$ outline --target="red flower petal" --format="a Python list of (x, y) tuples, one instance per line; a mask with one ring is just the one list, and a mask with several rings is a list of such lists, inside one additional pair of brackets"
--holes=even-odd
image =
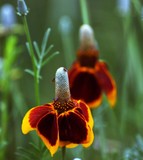
[(58, 129), (57, 114), (54, 112), (52, 112), (48, 114), (39, 121), (37, 128), (38, 133), (41, 138), (46, 146), (50, 151), (52, 155), (57, 151), (59, 144), (59, 133)]
[(59, 116), (58, 121), (59, 125), (59, 129), (60, 141), (64, 141), (66, 145), (66, 142), (74, 143), (76, 144), (80, 144), (84, 141), (86, 140), (88, 132), (86, 121), (80, 117), (80, 116), (75, 113), (71, 112), (66, 112), (68, 113), (64, 113)]
[(53, 106), (50, 105), (50, 104), (46, 104), (42, 106), (38, 106), (31, 109), (27, 112), (23, 119), (22, 126), (22, 132), (25, 134), (34, 129), (35, 129), (40, 119), (47, 114), (52, 111), (53, 111)]
[(109, 71), (108, 70), (106, 63), (102, 61), (98, 61), (100, 62), (97, 62), (95, 69), (96, 69), (96, 76), (98, 80), (98, 81), (100, 84), (103, 91), (105, 91), (106, 94), (108, 98), (109, 102), (112, 105), (110, 106), (114, 106), (116, 101), (116, 95), (117, 93), (116, 84)]
[(36, 128), (37, 124), (41, 118), (50, 112), (53, 111), (53, 107), (51, 105), (47, 104), (45, 104), (45, 105), (34, 108), (36, 109), (31, 110), (29, 117), (29, 120), (31, 127)]
[(85, 67), (77, 67), (76, 71), (74, 66), (73, 68), (74, 72), (73, 73), (72, 69), (70, 70), (69, 75), (70, 86), (71, 94), (72, 98), (76, 99), (80, 99), (84, 101), (89, 105), (93, 103), (95, 104), (93, 105), (99, 105), (101, 102), (101, 89), (99, 84), (95, 76), (94, 69), (89, 68)]

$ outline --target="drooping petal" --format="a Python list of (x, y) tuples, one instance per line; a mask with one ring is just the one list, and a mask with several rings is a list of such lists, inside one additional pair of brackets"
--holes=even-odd
[(93, 127), (93, 122), (94, 124), (91, 112), (89, 108), (83, 101), (79, 100), (78, 103), (78, 107), (75, 108), (75, 112), (77, 112), (79, 114), (80, 111), (81, 113), (89, 124), (92, 129)]
[(77, 63), (76, 66), (76, 70), (74, 66), (72, 72), (72, 68), (69, 73), (69, 78), (71, 94), (72, 98), (76, 99), (80, 99), (86, 102), (89, 106), (93, 107), (94, 106), (98, 106), (101, 102), (102, 98), (101, 89), (99, 83), (96, 78), (94, 69), (90, 68), (77, 66)]
[(88, 147), (92, 144), (94, 139), (94, 135), (93, 131), (90, 126), (91, 125), (86, 126), (88, 127), (87, 137), (86, 140), (81, 144), (85, 147)]
[(40, 119), (48, 113), (52, 111), (53, 109), (51, 105), (47, 104), (46, 104), (42, 106), (38, 106), (31, 109), (26, 113), (23, 119), (22, 124), (22, 130), (23, 134), (26, 134), (30, 131), (34, 130), (36, 127)]
[[(58, 119), (59, 126), (59, 130), (60, 140), (63, 144), (67, 145), (68, 143), (69, 147), (75, 147), (74, 146), (73, 144), (79, 144), (86, 143), (88, 136), (89, 129), (88, 126), (89, 126), (86, 121), (86, 120), (76, 113), (75, 113), (72, 111), (68, 111), (68, 112), (61, 114)], [(91, 140), (89, 139), (87, 143)], [(70, 142), (72, 145), (70, 146)]]
[(59, 131), (58, 126), (57, 113), (53, 111), (54, 112), (51, 112), (44, 117), (40, 120), (37, 126), (37, 132), (40, 137), (43, 141), (46, 146), (49, 150), (52, 156), (53, 156), (53, 154), (57, 151), (59, 144)]
[(92, 117), (91, 110), (89, 108), (83, 101), (79, 100), (80, 101), (77, 101), (79, 108), (78, 107), (74, 108), (74, 112), (78, 114), (79, 115), (81, 115), (82, 114), (86, 120), (88, 124), (87, 126), (88, 128), (87, 138), (85, 142), (84, 141), (82, 145), (85, 147), (89, 147), (93, 142), (94, 138), (94, 134), (92, 129), (93, 127), (94, 122)]
[(106, 63), (102, 61), (98, 61), (100, 62), (97, 62), (95, 69), (96, 69), (96, 75), (97, 79), (100, 84), (102, 89), (105, 93), (107, 95), (108, 99), (109, 102), (112, 107), (114, 106), (116, 102), (116, 98), (117, 94), (116, 84), (113, 78), (108, 70)]
[(85, 147), (89, 147), (93, 142), (94, 138), (94, 134), (92, 129), (93, 127), (94, 122), (92, 116), (91, 112), (89, 108), (83, 101), (80, 100), (76, 102), (78, 102), (78, 106), (80, 106), (75, 108), (74, 107), (73, 112), (77, 114), (82, 118), (86, 118), (84, 119), (86, 120), (88, 125), (87, 126), (88, 130), (87, 135), (87, 137), (85, 141), (83, 141), (82, 145)]

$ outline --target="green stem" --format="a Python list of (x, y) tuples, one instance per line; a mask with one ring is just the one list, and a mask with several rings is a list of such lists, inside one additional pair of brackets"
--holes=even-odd
[(63, 46), (64, 55), (66, 67), (69, 68), (73, 62), (73, 59), (75, 59), (73, 56), (75, 55), (70, 53), (74, 53), (73, 41), (72, 36), (72, 25), (73, 25), (71, 20), (69, 16), (64, 16), (60, 18), (59, 24), (59, 28), (61, 36), (61, 38)]
[(40, 103), (39, 88), (39, 80), (38, 73), (35, 63), (35, 58), (34, 51), (32, 43), (30, 34), (27, 22), (26, 16), (23, 16), (23, 22), (26, 35), (28, 43), (29, 43), (30, 57), (31, 55), (32, 62), (34, 73), (35, 88), (35, 94), (36, 100), (36, 104), (39, 105)]
[(8, 102), (6, 98), (5, 100), (0, 103), (1, 108), (0, 109), (1, 109), (0, 112), (1, 117), (0, 118), (1, 122), (0, 127), (0, 138), (1, 146), (0, 159), (4, 159), (6, 151), (7, 138), (8, 124), (8, 113), (7, 106), (8, 108), (7, 102)]
[[(104, 126), (102, 126), (99, 128), (99, 136), (101, 151), (101, 155), (103, 160), (107, 160), (108, 158), (107, 153), (106, 155), (107, 143), (106, 134), (104, 128)], [(103, 123), (103, 118), (104, 117), (100, 116), (100, 120), (102, 125), (103, 125), (104, 121)]]
[(62, 147), (62, 160), (66, 160), (65, 159), (66, 147), (64, 147), (66, 146)]
[(82, 18), (84, 24), (89, 24), (89, 18), (88, 13), (87, 4), (86, 0), (80, 0), (80, 6), (81, 10)]

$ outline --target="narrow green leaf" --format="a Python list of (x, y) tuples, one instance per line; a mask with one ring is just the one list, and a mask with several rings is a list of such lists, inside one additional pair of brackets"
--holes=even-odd
[(46, 56), (54, 46), (55, 45), (50, 45), (46, 51), (44, 52), (44, 56)]
[(58, 50), (57, 52), (55, 52), (46, 59), (43, 61), (42, 66), (43, 66), (49, 62), (52, 58), (59, 54)]
[(30, 156), (22, 153), (16, 152), (15, 154), (18, 156), (22, 157), (26, 160), (33, 160), (29, 157)]
[(26, 47), (30, 56), (31, 56), (30, 50), (30, 46), (28, 42), (26, 42)]
[(49, 28), (48, 28), (44, 35), (44, 37), (42, 42), (41, 51), (43, 52), (41, 52), (43, 55), (46, 49), (46, 47), (48, 40), (51, 29)]
[[(33, 71), (29, 69), (27, 69), (23, 70), (34, 77), (35, 76)], [(42, 76), (39, 75), (38, 78), (41, 79), (42, 79)]]
[[(30, 56), (32, 56), (30, 52), (30, 46), (28, 42), (26, 42), (26, 46)], [(37, 68), (38, 63), (36, 57), (34, 55), (33, 60), (34, 60), (34, 64)]]
[(39, 157), (34, 153), (36, 152), (31, 151), (31, 150), (20, 147), (18, 148), (19, 150), (19, 154), (21, 154), (21, 155), (29, 157), (31, 160), (36, 159)]
[(36, 52), (39, 58), (40, 58), (40, 51), (38, 45), (36, 41), (34, 41), (33, 44)]
[(28, 73), (33, 76), (34, 76), (34, 72), (33, 71), (29, 69), (28, 69), (23, 70)]
[(32, 147), (30, 148), (34, 148), (38, 153), (39, 149), (40, 148), (36, 147), (38, 146), (31, 142), (28, 144)]

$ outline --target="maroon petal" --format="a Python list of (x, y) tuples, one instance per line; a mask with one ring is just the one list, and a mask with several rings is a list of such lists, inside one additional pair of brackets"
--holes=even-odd
[(36, 127), (41, 118), (43, 117), (50, 112), (53, 111), (53, 106), (49, 104), (45, 104), (47, 105), (39, 106), (35, 107), (29, 110), (25, 115), (22, 122), (22, 132), (25, 134), (29, 133), (28, 132), (33, 130), (37, 128)]
[(85, 119), (88, 123), (89, 124), (90, 124), (91, 129), (93, 126), (93, 122), (94, 124), (91, 112), (89, 108), (83, 101), (79, 100), (78, 103), (78, 107), (76, 107), (74, 108), (74, 112), (81, 116), (81, 118), (85, 118)]
[(79, 144), (86, 140), (88, 132), (87, 125), (86, 126), (86, 121), (78, 115), (77, 114), (72, 112), (68, 112), (68, 113), (60, 115), (59, 120), (58, 118), (59, 128), (60, 141), (65, 141), (65, 145), (67, 141), (72, 143)]
[(37, 124), (41, 118), (50, 112), (53, 111), (53, 107), (51, 105), (47, 104), (45, 105), (36, 107), (32, 109), (29, 113), (29, 121), (32, 128), (36, 128)]
[(109, 71), (105, 62), (101, 61), (99, 61), (96, 65), (96, 76), (99, 83), (102, 89), (106, 94), (108, 98), (108, 100), (112, 107), (113, 106), (114, 106), (116, 102), (117, 90), (115, 81)]
[(58, 130), (57, 115), (53, 112), (46, 115), (46, 116), (42, 118), (38, 124), (37, 128), (40, 135), (41, 135), (48, 141), (51, 146), (54, 146), (56, 144), (58, 137)]
[(81, 99), (87, 103), (91, 103), (96, 100), (100, 99), (101, 95), (101, 90), (100, 86), (93, 73), (87, 72), (89, 71), (85, 71), (83, 72), (79, 72), (73, 77), (68, 77), (72, 79), (71, 82), (72, 80), (70, 91), (71, 89), (71, 94), (72, 98), (77, 99)]

